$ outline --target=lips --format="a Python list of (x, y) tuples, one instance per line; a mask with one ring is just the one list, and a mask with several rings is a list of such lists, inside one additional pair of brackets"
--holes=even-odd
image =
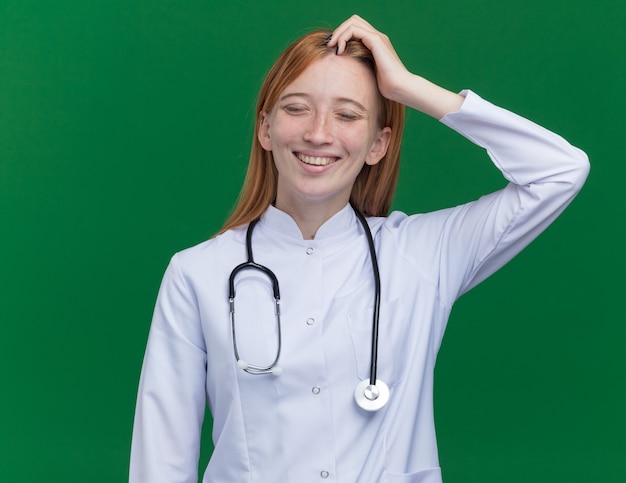
[(317, 156), (300, 153), (295, 153), (297, 158), (301, 161), (306, 164), (318, 166), (325, 166), (337, 161), (338, 157)]

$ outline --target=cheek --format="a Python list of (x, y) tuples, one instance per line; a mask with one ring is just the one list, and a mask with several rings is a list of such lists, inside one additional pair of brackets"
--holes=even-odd
[(350, 152), (363, 158), (370, 150), (373, 143), (373, 137), (371, 132), (365, 128), (361, 130), (356, 130), (346, 134), (343, 138), (343, 143)]
[(275, 148), (280, 147), (275, 144), (283, 145), (288, 142), (297, 139), (301, 136), (303, 129), (300, 122), (296, 119), (291, 119), (287, 120), (281, 117), (277, 117), (272, 122), (270, 130), (270, 135)]

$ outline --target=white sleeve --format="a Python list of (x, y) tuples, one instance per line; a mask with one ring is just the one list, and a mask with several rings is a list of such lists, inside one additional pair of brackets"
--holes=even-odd
[[(462, 91), (466, 98), (462, 107), (458, 112), (447, 114), (440, 121), (486, 150), (491, 159), (510, 183), (503, 189), (461, 206), (393, 222), (400, 231), (401, 249), (411, 261), (437, 285), (443, 302), (450, 305), (463, 293), (475, 286), (504, 265), (535, 238), (565, 209), (582, 187), (589, 171), (587, 155), (554, 133), (518, 115), (489, 103), (470, 91)], [(415, 240), (426, 249), (423, 254), (415, 253)]]
[(205, 387), (206, 373), (206, 351), (195, 296), (186, 283), (175, 254), (165, 273), (157, 300), (147, 345), (139, 386), (132, 440), (129, 483), (197, 483), (200, 436), (206, 403)]

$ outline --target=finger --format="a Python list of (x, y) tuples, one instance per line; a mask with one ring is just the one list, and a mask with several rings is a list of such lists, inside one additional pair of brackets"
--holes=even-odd
[(344, 52), (348, 42), (353, 39), (360, 40), (369, 50), (373, 51), (376, 45), (382, 42), (382, 35), (375, 29), (359, 25), (349, 25), (337, 35), (336, 41), (337, 49), (337, 54), (340, 55)]
[(334, 33), (339, 33), (345, 30), (352, 25), (364, 25), (372, 27), (369, 23), (357, 15), (355, 14), (350, 17), (343, 22), (334, 29)]
[(371, 31), (359, 26), (349, 25), (340, 32), (333, 34), (333, 38), (335, 41), (337, 48), (337, 54), (341, 54), (345, 51), (347, 43), (351, 40), (359, 40), (362, 42), (371, 50), (371, 45), (375, 43), (375, 38), (377, 33), (375, 30)]
[(360, 22), (348, 21), (336, 29), (333, 33), (332, 38), (337, 45), (344, 44), (353, 38), (361, 38), (366, 35), (376, 34), (378, 32), (374, 28), (365, 22)]
[(354, 37), (354, 32), (353, 28), (358, 28), (375, 33), (376, 29), (366, 21), (357, 15), (353, 15), (348, 19), (335, 28), (328, 43), (329, 47), (337, 46), (338, 53), (342, 53), (345, 49), (345, 44)]

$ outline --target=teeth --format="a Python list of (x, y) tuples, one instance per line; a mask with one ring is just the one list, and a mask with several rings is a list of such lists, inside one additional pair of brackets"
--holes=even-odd
[(322, 166), (329, 165), (337, 159), (335, 158), (322, 157), (305, 155), (300, 153), (296, 155), (301, 161), (307, 164)]

